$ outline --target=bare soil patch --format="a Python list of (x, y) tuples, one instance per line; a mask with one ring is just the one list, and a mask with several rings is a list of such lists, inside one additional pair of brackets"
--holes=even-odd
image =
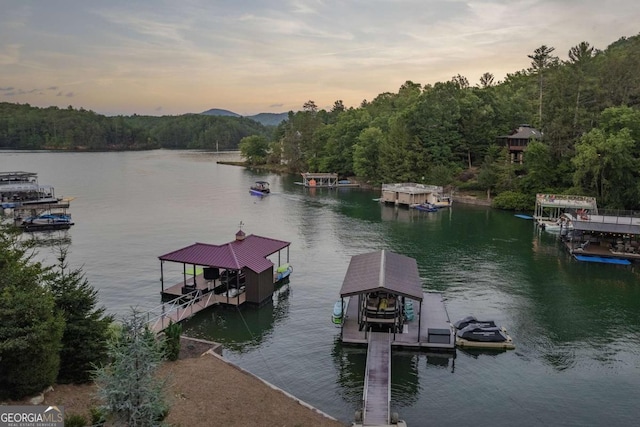
[[(300, 427), (304, 426), (335, 427), (344, 427), (344, 424), (310, 407), (279, 390), (273, 388), (249, 373), (227, 362), (222, 358), (210, 352), (203, 354), (201, 350), (207, 350), (207, 342), (196, 341), (182, 343), (180, 360), (163, 364), (159, 373), (164, 378), (168, 378), (167, 396), (171, 406), (170, 412), (166, 422), (173, 426), (259, 426)], [(65, 414), (80, 414), (90, 420), (90, 408), (100, 405), (95, 396), (96, 387), (90, 383), (85, 385), (58, 385), (53, 387), (53, 391), (46, 393), (43, 405), (64, 405)], [(25, 402), (10, 402), (10, 404), (25, 404)]]

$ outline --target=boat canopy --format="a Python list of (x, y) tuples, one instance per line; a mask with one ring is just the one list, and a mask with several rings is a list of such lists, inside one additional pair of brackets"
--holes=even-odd
[(291, 243), (266, 237), (251, 235), (246, 236), (242, 233), (242, 238), (222, 245), (196, 243), (158, 257), (162, 261), (168, 261), (202, 266), (215, 267), (236, 270), (240, 270), (246, 267), (255, 272), (260, 273), (273, 266), (272, 262), (266, 257), (288, 247)]
[(420, 301), (424, 298), (416, 260), (412, 258), (389, 251), (383, 250), (381, 251), (358, 255), (352, 257), (340, 292), (342, 298), (354, 295), (379, 291), (386, 291)]

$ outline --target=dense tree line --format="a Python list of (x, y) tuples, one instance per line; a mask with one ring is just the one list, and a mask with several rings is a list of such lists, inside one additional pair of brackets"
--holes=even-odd
[[(241, 149), (251, 163), (285, 163), (291, 172), (336, 172), (343, 176), (354, 176), (374, 184), (386, 182), (423, 182), (431, 184), (486, 191), (493, 195), (517, 195), (513, 199), (532, 208), (535, 192), (568, 192), (596, 196), (601, 207), (640, 209), (640, 112), (640, 36), (620, 39), (602, 52), (583, 41), (570, 49), (564, 61), (554, 55), (554, 48), (543, 45), (528, 56), (531, 60), (530, 68), (507, 75), (503, 82), (495, 82), (492, 73), (485, 73), (477, 85), (471, 85), (464, 76), (458, 75), (447, 81), (424, 86), (407, 80), (396, 93), (383, 93), (370, 101), (363, 101), (359, 107), (346, 109), (340, 100), (328, 111), (318, 109), (313, 101), (306, 102), (301, 111), (289, 114), (288, 120), (279, 125), (272, 140), (266, 145), (263, 138), (243, 140)], [(543, 140), (531, 144), (524, 153), (524, 165), (511, 163), (498, 137), (507, 135), (521, 124), (529, 124), (543, 132)], [(502, 205), (517, 207), (511, 202)]]
[(33, 260), (33, 251), (22, 244), (18, 237), (20, 231), (0, 223), (0, 399), (10, 398), (17, 399), (39, 392), (53, 383), (80, 383), (89, 382), (94, 367), (106, 361), (108, 329), (112, 321), (111, 317), (104, 314), (104, 308), (97, 307), (97, 292), (90, 286), (80, 270), (66, 270), (66, 250), (61, 250), (57, 267), (46, 267)]
[(193, 114), (160, 117), (135, 115), (109, 117), (82, 109), (77, 110), (70, 106), (66, 110), (55, 107), (39, 108), (24, 104), (0, 103), (0, 148), (22, 149), (85, 150), (138, 150), (159, 148), (228, 150), (237, 149), (241, 139), (250, 135), (268, 135), (270, 130), (256, 121), (243, 117), (213, 116)]

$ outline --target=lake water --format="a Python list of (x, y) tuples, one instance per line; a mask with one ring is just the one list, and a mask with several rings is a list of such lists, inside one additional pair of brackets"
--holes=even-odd
[[(188, 335), (225, 343), (224, 355), (228, 359), (344, 422), (351, 423), (362, 396), (366, 352), (363, 348), (342, 346), (330, 316), (352, 255), (385, 249), (416, 258), (424, 289), (443, 292), (451, 321), (469, 315), (494, 320), (508, 329), (517, 349), (502, 353), (457, 351), (454, 359), (410, 350), (392, 352), (392, 407), (410, 427), (434, 425), (565, 426), (636, 425), (640, 413), (640, 287), (638, 271), (631, 267), (580, 263), (571, 259), (551, 234), (536, 231), (531, 221), (517, 219), (512, 213), (459, 204), (435, 214), (384, 206), (373, 201), (380, 193), (358, 189), (311, 190), (295, 184), (299, 177), (262, 173), (215, 163), (236, 155), (200, 152), (160, 150), (118, 153), (68, 153), (0, 151), (0, 170), (38, 172), (40, 183), (54, 185), (58, 196), (74, 197), (70, 211), (76, 224), (68, 232), (40, 235), (39, 258), (51, 264), (56, 256), (47, 239), (62, 236), (70, 242), (69, 263), (82, 269), (108, 311), (122, 317), (133, 307), (149, 309), (160, 303), (160, 255), (196, 242), (220, 244), (232, 241), (241, 221), (245, 232), (290, 241), (290, 258), (294, 271), (289, 284), (266, 307), (238, 311), (214, 309), (196, 316), (184, 325)], [(270, 181), (273, 194), (262, 199), (250, 195), (247, 188), (258, 179)], [(179, 266), (172, 272), (165, 263), (165, 275), (179, 280)], [(202, 391), (213, 396), (224, 391), (224, 383), (216, 390)]]

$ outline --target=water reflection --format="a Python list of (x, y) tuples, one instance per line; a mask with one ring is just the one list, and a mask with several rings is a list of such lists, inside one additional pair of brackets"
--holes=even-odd
[[(343, 345), (338, 335), (334, 340), (332, 352), (332, 358), (337, 369), (337, 381), (340, 386), (338, 390), (344, 400), (349, 402), (356, 411), (362, 404), (364, 382), (366, 370), (367, 348), (365, 347)], [(393, 349), (391, 355), (391, 400), (392, 408), (411, 406), (417, 401), (420, 391), (418, 369), (420, 361), (421, 353)], [(434, 365), (448, 368), (451, 357), (446, 355), (438, 356), (432, 355), (430, 361)]]
[(55, 248), (69, 246), (72, 242), (71, 235), (69, 230), (49, 230), (51, 231), (23, 232), (20, 236), (20, 241), (23, 243), (32, 247), (41, 248)]
[(237, 309), (233, 308), (213, 307), (197, 314), (183, 323), (183, 328), (185, 335), (218, 342), (224, 345), (224, 348), (236, 352), (243, 353), (259, 346), (268, 340), (277, 324), (281, 322), (289, 315), (289, 298), (290, 289), (289, 284), (285, 284), (275, 292), (272, 299), (261, 307)]

